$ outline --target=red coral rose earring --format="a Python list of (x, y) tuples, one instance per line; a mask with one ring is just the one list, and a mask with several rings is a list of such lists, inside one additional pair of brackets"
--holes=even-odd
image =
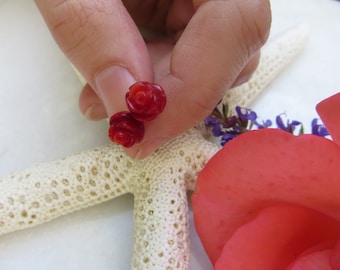
[(144, 127), (143, 123), (135, 119), (130, 112), (124, 111), (123, 112), (119, 112), (113, 115), (110, 119), (110, 126), (108, 132), (109, 137), (112, 141), (121, 145), (128, 148), (141, 141), (143, 137), (144, 133)]
[(126, 95), (126, 102), (129, 110), (132, 114), (135, 119), (142, 122), (150, 121), (157, 117), (163, 110), (165, 106), (166, 102), (166, 97), (165, 92), (161, 86), (156, 84), (152, 84), (148, 82), (137, 82), (130, 87)]
[(154, 119), (164, 110), (166, 102), (166, 95), (164, 89), (159, 85), (143, 81), (139, 81), (132, 85), (126, 95), (126, 102), (129, 111), (118, 112), (110, 118), (110, 125), (108, 133), (109, 138), (114, 142), (120, 144), (125, 147), (132, 147), (135, 143), (139, 143), (143, 139), (144, 133), (144, 122), (150, 121)]

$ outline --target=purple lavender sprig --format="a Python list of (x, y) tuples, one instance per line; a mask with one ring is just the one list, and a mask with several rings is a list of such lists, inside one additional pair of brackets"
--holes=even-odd
[(320, 136), (324, 137), (329, 135), (329, 133), (326, 128), (323, 124), (324, 123), (321, 123), (319, 119), (315, 118), (312, 121), (311, 125), (312, 127), (312, 134), (319, 136)]
[(288, 132), (292, 134), (299, 135), (305, 134), (304, 133), (304, 129), (303, 124), (299, 121), (294, 120), (290, 121), (285, 113), (282, 113), (276, 117), (276, 123), (278, 128)]
[[(237, 106), (235, 109), (236, 115), (228, 115), (228, 104), (223, 104), (222, 106), (216, 107), (211, 115), (204, 120), (205, 124), (207, 128), (209, 128), (214, 136), (220, 139), (220, 143), (222, 146), (234, 138), (241, 134), (254, 129), (268, 128), (272, 126), (272, 121), (268, 119), (264, 120), (259, 119), (254, 111), (248, 108)], [(277, 128), (278, 128), (295, 135), (300, 135), (304, 134), (304, 129), (303, 125), (300, 121), (288, 119), (285, 113), (284, 113), (277, 116), (275, 120)], [(312, 130), (312, 134), (325, 137), (325, 136), (329, 135), (327, 130), (323, 124), (317, 119), (313, 119), (311, 124)]]

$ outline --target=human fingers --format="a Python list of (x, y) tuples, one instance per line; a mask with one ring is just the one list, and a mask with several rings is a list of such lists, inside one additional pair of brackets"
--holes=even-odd
[[(118, 111), (126, 109), (124, 98), (125, 93), (131, 84), (138, 80), (153, 80), (152, 66), (146, 46), (136, 26), (120, 0), (112, 0), (108, 1), (102, 0), (95, 1), (89, 0), (76, 1), (54, 0), (47, 1), (43, 0), (35, 0), (51, 32), (61, 49), (85, 78), (103, 103), (107, 114), (110, 115)], [(89, 107), (87, 108), (82, 107), (82, 111), (86, 114), (97, 109), (93, 107), (100, 103), (91, 104), (87, 103)]]
[[(95, 120), (100, 120), (104, 118), (108, 117), (106, 110), (102, 101), (93, 90), (88, 83), (83, 88), (79, 98), (79, 106), (81, 111), (88, 119)], [(231, 86), (231, 87), (235, 87), (240, 85), (246, 82), (250, 79), (258, 64), (260, 56), (260, 51), (254, 55), (254, 56), (243, 69)], [(154, 63), (154, 69), (155, 67), (154, 75), (156, 82), (168, 72), (167, 65), (163, 63), (158, 58)], [(171, 50), (169, 45), (168, 48), (163, 48), (163, 54)], [(149, 49), (150, 51), (150, 44)]]
[[(169, 73), (168, 62), (163, 56), (167, 54), (173, 50), (173, 44), (170, 39), (166, 38), (158, 41), (152, 42), (147, 43), (149, 54), (150, 55), (154, 71), (154, 80), (158, 81), (167, 74)], [(88, 83), (83, 88), (79, 98), (79, 106), (81, 111), (88, 119), (95, 120), (99, 120), (108, 117), (108, 115), (106, 111), (103, 103), (101, 99), (99, 99), (96, 93)]]
[(179, 134), (201, 122), (213, 109), (224, 94), (225, 90), (229, 88), (237, 78), (241, 72), (258, 51), (267, 39), (271, 21), (269, 0), (237, 1), (216, 1), (203, 0), (199, 1), (193, 1), (195, 13), (180, 37), (170, 56), (170, 73), (158, 82), (167, 90), (168, 102), (163, 113), (156, 119), (146, 125), (144, 140), (139, 144), (127, 150), (131, 156), (144, 157), (153, 151), (167, 140)]
[(233, 83), (232, 82), (231, 88), (234, 87), (238, 86), (248, 81), (252, 76), (259, 63), (260, 57), (260, 51), (258, 51), (249, 61), (242, 70), (237, 77)]

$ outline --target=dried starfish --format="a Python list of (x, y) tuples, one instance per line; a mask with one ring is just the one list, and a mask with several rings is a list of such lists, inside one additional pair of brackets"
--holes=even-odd
[[(0, 234), (30, 227), (86, 207), (94, 205), (127, 193), (133, 193), (135, 198), (134, 213), (134, 246), (132, 262), (132, 269), (188, 269), (189, 263), (189, 234), (187, 191), (194, 190), (196, 176), (212, 156), (219, 150), (219, 146), (207, 141), (197, 129), (191, 129), (180, 136), (171, 140), (146, 159), (142, 160), (131, 160), (120, 146), (113, 144), (106, 145), (52, 162), (36, 165), (24, 171), (0, 178)], [(259, 66), (252, 78), (249, 82), (228, 92), (226, 98), (231, 106), (236, 105), (248, 106), (251, 102), (300, 50), (304, 42), (306, 35), (305, 29), (300, 27), (292, 30), (279, 39), (264, 48)]]

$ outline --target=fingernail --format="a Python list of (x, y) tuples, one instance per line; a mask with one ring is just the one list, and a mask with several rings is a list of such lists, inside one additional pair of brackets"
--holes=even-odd
[(136, 82), (135, 78), (132, 75), (127, 69), (121, 66), (111, 66), (100, 72), (95, 76), (96, 91), (98, 95), (102, 100), (104, 104), (106, 110), (109, 116), (119, 111), (126, 110), (125, 95), (131, 85)]
[(100, 120), (108, 117), (106, 110), (103, 104), (101, 103), (97, 103), (99, 104), (93, 104), (89, 106), (86, 110), (84, 114), (87, 119), (90, 120)]
[(245, 75), (239, 76), (234, 82), (232, 85), (232, 87), (236, 87), (241, 85), (247, 82), (248, 82), (252, 75), (247, 74)]

